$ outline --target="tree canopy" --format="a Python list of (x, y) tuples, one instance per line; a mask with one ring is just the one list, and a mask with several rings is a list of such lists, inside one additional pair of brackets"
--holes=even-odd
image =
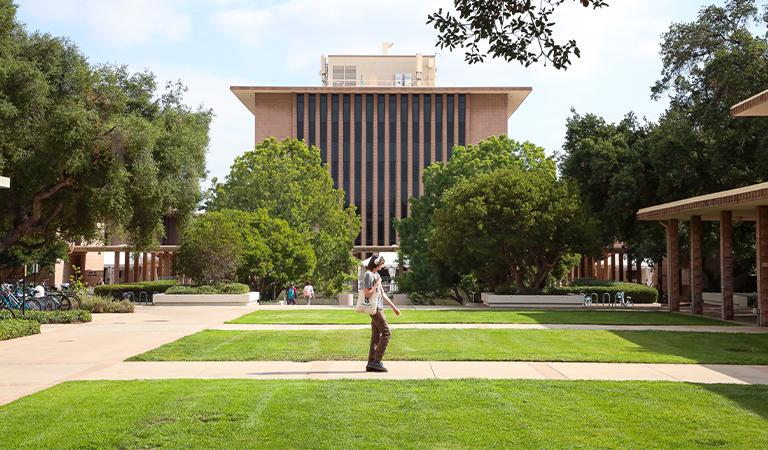
[[(663, 66), (660, 78), (651, 89), (653, 99), (669, 94), (670, 105), (657, 122), (639, 122), (631, 112), (620, 123), (612, 124), (593, 114), (574, 114), (568, 121), (566, 140), (560, 160), (560, 169), (565, 176), (577, 182), (592, 213), (602, 221), (604, 243), (617, 238), (627, 243), (631, 252), (640, 257), (659, 259), (665, 253), (662, 229), (655, 223), (637, 223), (635, 212), (643, 207), (765, 181), (768, 170), (768, 118), (736, 118), (730, 117), (730, 106), (768, 87), (768, 40), (766, 36), (753, 34), (752, 29), (765, 29), (768, 24), (768, 4), (762, 13), (754, 0), (730, 0), (724, 6), (704, 6), (694, 22), (673, 24), (662, 37), (661, 52)], [(747, 273), (754, 259), (751, 238), (738, 239), (737, 261)], [(745, 237), (753, 234), (740, 229), (751, 225), (737, 224), (736, 233)]]
[(355, 239), (359, 231), (359, 219), (352, 207), (344, 208), (344, 194), (342, 190), (335, 189), (330, 175), (321, 162), (320, 151), (316, 146), (309, 147), (302, 141), (295, 139), (278, 140), (271, 138), (256, 145), (255, 149), (237, 157), (223, 183), (214, 179), (207, 204), (208, 210), (235, 209), (254, 212), (263, 209), (271, 217), (282, 219), (294, 230), (306, 236), (316, 257), (316, 263), (311, 277), (322, 290), (328, 292), (339, 292), (351, 278), (351, 274), (357, 264), (351, 254)]
[(19, 259), (42, 249), (59, 246), (62, 241), (74, 242), (103, 237), (105, 232), (121, 234), (136, 246), (145, 247), (157, 242), (164, 232), (162, 225), (163, 216), (173, 215), (183, 220), (195, 208), (201, 197), (199, 182), (205, 175), (205, 155), (212, 112), (205, 109), (191, 109), (183, 103), (184, 87), (178, 82), (159, 90), (152, 72), (129, 73), (125, 67), (112, 65), (92, 66), (74, 43), (67, 39), (25, 30), (15, 19), (15, 7), (10, 0), (0, 0), (0, 173), (12, 179), (11, 189), (0, 193), (0, 252), (6, 260)]
[[(454, 0), (456, 14), (441, 8), (436, 12), (428, 15), (427, 24), (431, 24), (438, 31), (437, 44), (438, 48), (447, 48), (452, 51), (457, 48), (465, 49), (465, 61), (471, 64), (483, 62), (489, 55), (493, 58), (501, 58), (508, 62), (517, 61), (527, 67), (543, 58), (556, 68), (566, 70), (571, 63), (571, 55), (580, 56), (580, 51), (575, 40), (571, 39), (564, 43), (557, 42), (553, 36), (554, 23), (551, 17), (557, 7), (561, 6), (567, 0), (546, 0), (535, 2), (531, 0), (502, 1), (498, 0)], [(595, 9), (607, 6), (605, 0), (577, 0), (581, 5)]]
[(436, 211), (444, 206), (446, 192), (463, 181), (481, 174), (485, 174), (504, 169), (515, 169), (525, 172), (532, 172), (544, 174), (550, 178), (555, 176), (555, 160), (546, 157), (543, 148), (527, 142), (523, 143), (515, 141), (505, 136), (489, 137), (475, 145), (455, 147), (450, 160), (446, 164), (434, 163), (424, 170), (424, 193), (421, 197), (410, 199), (411, 214), (397, 223), (396, 227), (400, 237), (400, 259), (409, 261), (409, 271), (403, 274), (398, 280), (400, 288), (408, 292), (416, 292), (426, 294), (435, 294), (451, 290), (456, 301), (461, 301), (467, 296), (462, 287), (462, 277), (469, 274), (464, 268), (456, 263), (449, 264), (444, 257), (436, 253), (436, 247), (430, 247), (430, 240), (437, 228)]
[(444, 193), (442, 206), (435, 211), (435, 226), (428, 243), (436, 256), (460, 274), (474, 273), (490, 291), (499, 286), (514, 285), (518, 291), (542, 290), (549, 275), (563, 260), (567, 254), (581, 252), (593, 243), (593, 221), (582, 207), (579, 197), (573, 186), (558, 180), (553, 170), (540, 169), (524, 170), (514, 165), (479, 174), (460, 181)]

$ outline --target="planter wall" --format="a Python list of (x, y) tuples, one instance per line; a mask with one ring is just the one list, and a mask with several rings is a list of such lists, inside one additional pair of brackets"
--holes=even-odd
[(245, 294), (155, 294), (152, 302), (156, 305), (205, 305), (238, 306), (258, 303), (260, 296), (259, 292), (252, 292)]
[(583, 296), (577, 294), (555, 295), (501, 295), (490, 293), (481, 293), (481, 302), (491, 307), (496, 306), (533, 305), (564, 305), (583, 306), (584, 301)]
[[(702, 297), (703, 301), (708, 304), (722, 305), (722, 294), (718, 292), (703, 292)], [(748, 293), (733, 293), (733, 301), (734, 307), (741, 308), (748, 308)]]

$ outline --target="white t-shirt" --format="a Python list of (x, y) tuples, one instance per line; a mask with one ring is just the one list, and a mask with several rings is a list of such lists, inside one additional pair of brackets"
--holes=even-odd
[(305, 286), (303, 290), (303, 295), (306, 297), (314, 297), (314, 290), (312, 285), (309, 284)]

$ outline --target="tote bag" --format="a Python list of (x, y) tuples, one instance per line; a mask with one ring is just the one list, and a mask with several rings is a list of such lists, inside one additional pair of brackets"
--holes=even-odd
[(357, 312), (366, 314), (371, 315), (376, 314), (377, 310), (376, 301), (376, 297), (379, 295), (378, 290), (372, 295), (370, 299), (366, 299), (364, 293), (364, 289), (360, 289), (358, 295), (356, 307)]

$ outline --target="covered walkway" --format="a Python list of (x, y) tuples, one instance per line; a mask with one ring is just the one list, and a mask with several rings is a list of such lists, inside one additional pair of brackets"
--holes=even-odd
[(669, 310), (680, 311), (680, 254), (679, 225), (682, 220), (690, 223), (690, 272), (691, 314), (702, 315), (704, 306), (702, 295), (703, 266), (702, 253), (702, 221), (716, 221), (720, 223), (720, 263), (722, 303), (721, 310), (721, 317), (726, 320), (734, 320), (733, 221), (756, 221), (756, 259), (758, 326), (768, 326), (768, 183), (760, 183), (751, 186), (694, 197), (641, 209), (637, 214), (638, 220), (662, 222), (666, 226), (667, 264), (664, 268), (667, 275), (667, 291), (669, 299)]

